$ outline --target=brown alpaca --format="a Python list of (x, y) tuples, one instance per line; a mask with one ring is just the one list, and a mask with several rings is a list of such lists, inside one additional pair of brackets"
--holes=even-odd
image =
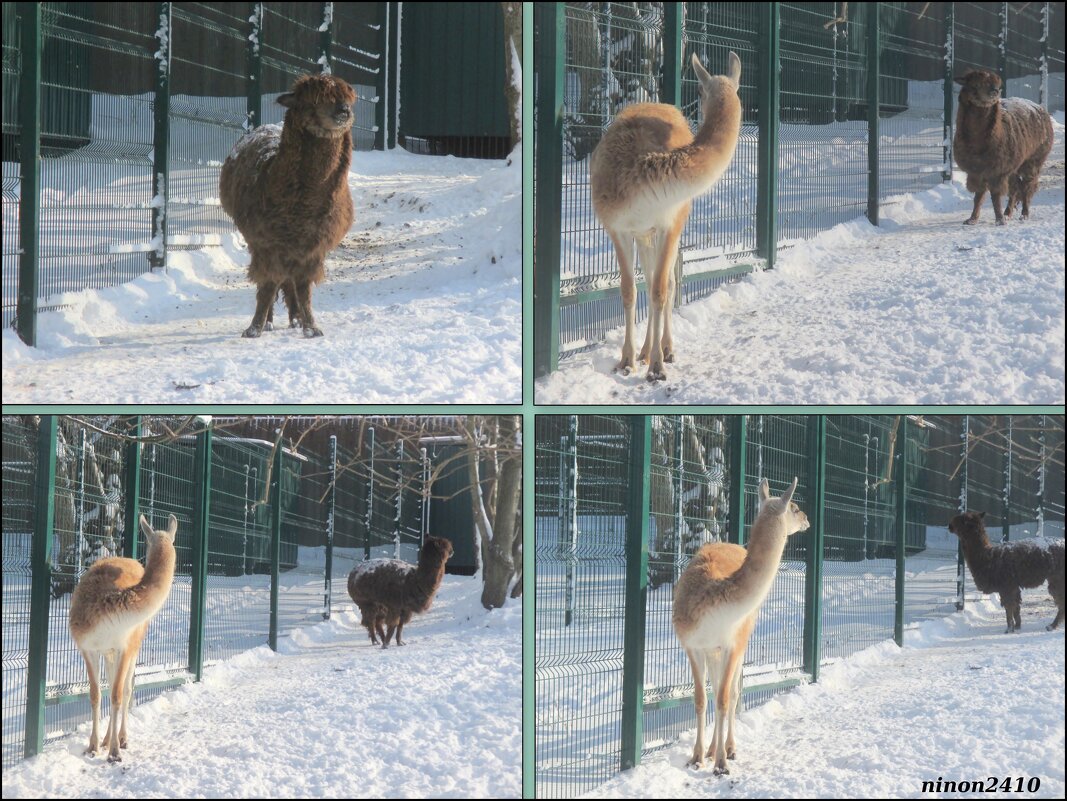
[[(1053, 144), (1053, 129), (1050, 114), (1040, 106), (1022, 98), (1000, 99), (1001, 79), (995, 73), (984, 70), (973, 70), (954, 80), (961, 85), (952, 154), (960, 168), (967, 172), (967, 190), (975, 193), (973, 211), (966, 224), (977, 224), (985, 192), (990, 191), (997, 225), (1003, 225), (1018, 203), (1022, 204), (1021, 219), (1028, 219), (1030, 201), (1038, 186), (1040, 172)], [(1008, 199), (1002, 213), (1001, 201), (1006, 193)]]
[[(735, 758), (734, 720), (740, 696), (743, 660), (759, 609), (773, 584), (787, 539), (791, 534), (809, 529), (808, 517), (791, 500), (797, 484), (797, 478), (781, 498), (771, 498), (766, 478), (759, 485), (760, 510), (750, 532), (748, 548), (728, 543), (708, 543), (699, 548), (674, 587), (673, 628), (687, 655), (694, 678), (694, 700), (697, 718), (697, 737), (690, 765), (702, 768), (705, 758), (714, 759), (714, 774), (729, 774), (725, 760)], [(714, 731), (711, 744), (705, 752), (706, 683), (707, 673), (711, 680), (715, 697)]]
[(311, 287), (325, 279), (325, 255), (337, 246), (351, 226), (354, 215), (347, 179), (352, 150), (351, 131), (355, 93), (346, 82), (330, 73), (298, 77), (291, 92), (279, 96), (277, 102), (287, 108), (283, 127), (268, 125), (258, 127), (238, 140), (219, 174), (221, 206), (231, 216), (247, 242), (251, 257), (247, 276), (257, 287), (257, 306), (252, 322), (242, 335), (254, 338), (273, 328), (273, 305), (280, 289), (285, 299), (291, 327), (301, 326), (306, 337), (322, 336), (311, 309)]
[(610, 125), (590, 159), (590, 187), (594, 212), (612, 240), (621, 273), (621, 290), (626, 326), (621, 359), (614, 369), (627, 375), (635, 369), (634, 342), (636, 290), (632, 251), (636, 241), (640, 263), (646, 278), (650, 301), (646, 338), (638, 359), (649, 363), (648, 381), (666, 379), (664, 364), (675, 360), (671, 327), (671, 314), (675, 290), (674, 265), (680, 257), (678, 246), (694, 198), (707, 191), (717, 182), (732, 161), (740, 130), (741, 104), (737, 94), (742, 63), (734, 52), (729, 52), (730, 68), (727, 76), (710, 76), (694, 53), (691, 63), (700, 83), (703, 121), (695, 139), (683, 114), (672, 105), (644, 103), (626, 107)]
[[(174, 540), (178, 520), (171, 514), (167, 530), (154, 530), (142, 514), (139, 523), (149, 546), (144, 568), (137, 560), (116, 557), (99, 560), (83, 575), (72, 596), (69, 617), (70, 632), (86, 664), (90, 685), (93, 725), (86, 754), (95, 755), (101, 745), (109, 750), (108, 762), (121, 762), (120, 748), (127, 748), (127, 719), (133, 693), (136, 659), (149, 622), (164, 604), (171, 589), (175, 564)], [(101, 657), (105, 659), (111, 690), (111, 707), (108, 727), (101, 744), (98, 737), (101, 693), (98, 669)]]
[(965, 560), (977, 588), (984, 593), (998, 592), (1008, 621), (1005, 633), (1016, 631), (1021, 627), (1021, 587), (1035, 588), (1048, 581), (1049, 592), (1057, 605), (1058, 612), (1053, 622), (1046, 626), (1046, 630), (1054, 630), (1063, 622), (1065, 613), (1065, 553), (1063, 540), (1040, 541), (1029, 539), (991, 545), (984, 527), (985, 512), (966, 512), (953, 517), (948, 527), (960, 540)]
[(417, 566), (395, 559), (374, 559), (357, 564), (350, 573), (348, 579), (348, 593), (361, 611), (363, 626), (367, 628), (372, 643), (377, 644), (380, 637), (383, 650), (387, 646), (395, 631), (397, 645), (404, 645), (401, 639), (402, 629), (414, 614), (427, 611), (443, 579), (445, 564), (453, 552), (452, 543), (446, 538), (428, 537), (422, 547)]

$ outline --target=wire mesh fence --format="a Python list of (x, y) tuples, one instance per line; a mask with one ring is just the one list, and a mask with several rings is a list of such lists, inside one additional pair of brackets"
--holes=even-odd
[[(538, 797), (570, 798), (583, 794), (648, 753), (667, 746), (694, 726), (690, 670), (670, 625), (674, 582), (694, 551), (705, 542), (743, 542), (757, 512), (757, 486), (764, 477), (776, 496), (797, 476), (796, 502), (807, 513), (813, 529), (789, 539), (771, 592), (761, 608), (744, 663), (744, 703), (748, 709), (799, 683), (817, 679), (819, 667), (889, 638), (901, 639), (905, 625), (953, 613), (975, 594), (973, 585), (962, 586), (958, 540), (946, 530), (948, 521), (960, 509), (985, 509), (990, 538), (1063, 537), (1063, 416), (698, 415), (642, 416), (552, 415), (536, 417), (534, 462), (536, 563), (535, 678), (535, 773)], [(645, 500), (634, 477), (648, 476)], [(641, 448), (642, 431), (647, 430), (647, 451)]]
[[(623, 322), (618, 269), (611, 242), (593, 214), (589, 190), (589, 158), (611, 120), (628, 104), (657, 101), (678, 105), (695, 132), (700, 117), (698, 91), (689, 60), (694, 52), (712, 73), (724, 73), (730, 49), (741, 57), (742, 126), (733, 162), (713, 189), (695, 200), (682, 240), (678, 304), (699, 299), (754, 269), (772, 268), (778, 249), (864, 214), (877, 224), (878, 209), (901, 195), (927, 189), (951, 178), (955, 93), (952, 77), (972, 67), (999, 72), (1008, 96), (1026, 97), (1054, 112), (1063, 110), (1063, 5), (1054, 3), (641, 3), (540, 4), (534, 11), (539, 48), (560, 32), (556, 56), (537, 60), (536, 118), (560, 119), (558, 128), (539, 124), (535, 146), (535, 302), (542, 307), (535, 324), (535, 366), (539, 373), (553, 371), (560, 361), (594, 347)], [(644, 285), (638, 282), (637, 320), (648, 313)], [(1049, 159), (1063, 159), (1061, 141)]]
[[(111, 556), (143, 557), (147, 549), (136, 520), (141, 513), (157, 528), (165, 527), (169, 514), (178, 518), (175, 576), (167, 602), (152, 621), (136, 664), (136, 699), (143, 702), (171, 686), (199, 678), (204, 667), (258, 645), (276, 645), (277, 637), (330, 616), (335, 602), (349, 608), (345, 579), (354, 564), (371, 555), (416, 561), (428, 520), (430, 457), (423, 451), (402, 450), (384, 433), (372, 449), (346, 454), (333, 437), (325, 447), (295, 449), (275, 442), (206, 429), (194, 434), (176, 433), (174, 420), (148, 417), (60, 418), (51, 437), (45, 422), (55, 417), (3, 416), (3, 687), (3, 764), (7, 766), (39, 750), (43, 742), (70, 734), (90, 713), (85, 665), (67, 629), (71, 595), (83, 573), (99, 559)], [(34, 655), (44, 671), (42, 683), (31, 665)], [(32, 620), (48, 622), (35, 636)], [(41, 515), (50, 509), (52, 525)], [(34, 561), (37, 547), (45, 557)]]

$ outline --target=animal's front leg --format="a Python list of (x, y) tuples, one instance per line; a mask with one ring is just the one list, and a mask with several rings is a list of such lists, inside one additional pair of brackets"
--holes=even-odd
[(323, 336), (323, 332), (316, 326), (311, 305), (311, 284), (307, 281), (303, 281), (296, 284), (295, 290), (299, 312), (302, 314), (302, 321), (303, 333), (305, 337), (316, 337)]
[(302, 323), (301, 316), (295, 284), (291, 279), (282, 284), (282, 292), (288, 312), (289, 322), (289, 328), (301, 327)]
[(263, 331), (277, 294), (277, 284), (269, 281), (258, 286), (256, 295), (257, 305), (253, 320), (247, 329), (242, 333), (245, 338), (255, 338), (260, 336)]
[(996, 219), (995, 225), (1002, 225), (1006, 225), (1004, 212), (1002, 210), (1003, 197), (1002, 193), (995, 191), (990, 192)]
[(966, 220), (964, 224), (969, 225), (973, 225), (977, 223), (979, 219), (982, 204), (984, 200), (986, 192), (985, 186), (975, 191), (973, 207), (971, 216)]
[[(624, 311), (625, 325), (625, 332), (620, 361), (614, 366), (614, 371), (628, 376), (635, 368), (634, 354), (634, 338), (636, 295), (635, 276), (631, 255), (624, 244), (624, 239), (609, 231), (615, 250), (620, 269), (620, 292)], [(625, 242), (632, 248), (632, 241), (627, 237)]]
[(675, 276), (680, 273), (681, 254), (679, 250), (677, 258), (676, 272), (672, 272), (665, 306), (663, 324), (663, 331), (661, 339), (664, 363), (671, 363), (675, 362), (675, 353), (673, 348), (672, 319), (676, 293), (678, 289)]

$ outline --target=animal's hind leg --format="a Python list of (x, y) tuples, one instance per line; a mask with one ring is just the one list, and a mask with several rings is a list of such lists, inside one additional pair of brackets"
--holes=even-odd
[(301, 316), (304, 337), (310, 337), (323, 336), (323, 332), (316, 326), (311, 305), (311, 284), (308, 280), (295, 283), (295, 294), (298, 310)]
[(248, 328), (242, 333), (245, 338), (255, 338), (260, 336), (268, 320), (268, 315), (272, 316), (272, 307), (276, 297), (278, 287), (275, 282), (265, 282), (258, 285), (256, 298), (257, 304), (256, 310), (252, 321)]
[(90, 698), (92, 709), (92, 731), (90, 737), (89, 744), (84, 753), (90, 756), (95, 756), (99, 746), (99, 727), (101, 699), (99, 669), (99, 661), (100, 657), (98, 653), (88, 654), (82, 651), (82, 656), (85, 661), (90, 685)]
[(1001, 592), (1001, 602), (1006, 614), (1007, 626), (1005, 633), (1010, 633), (1020, 627), (1019, 616), (1021, 601), (1021, 591), (1019, 587), (1015, 587), (1010, 589), (1006, 589)]
[(295, 284), (291, 279), (282, 284), (281, 289), (288, 312), (290, 329), (302, 326), (301, 316)]
[(624, 311), (625, 325), (625, 333), (620, 360), (612, 370), (628, 375), (635, 369), (634, 352), (634, 339), (636, 292), (634, 269), (632, 261), (632, 251), (633, 241), (629, 237), (623, 238), (609, 231), (614, 247), (621, 274), (620, 291)]
[(408, 611), (405, 611), (401, 613), (396, 633), (396, 644), (399, 646), (406, 645), (401, 639), (402, 627), (409, 622), (412, 616), (412, 612)]

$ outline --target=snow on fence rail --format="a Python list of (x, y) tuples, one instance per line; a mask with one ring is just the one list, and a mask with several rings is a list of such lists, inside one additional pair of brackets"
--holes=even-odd
[[(777, 249), (864, 214), (877, 224), (878, 208), (892, 197), (927, 189), (951, 177), (956, 72), (978, 67), (1000, 72), (1007, 96), (1027, 97), (1054, 112), (1064, 110), (1063, 5), (1055, 3), (888, 3), (843, 6), (838, 3), (539, 4), (534, 10), (538, 50), (535, 115), (541, 121), (536, 145), (535, 270), (538, 286), (559, 288), (536, 297), (535, 366), (539, 375), (555, 370), (559, 360), (592, 348), (623, 321), (618, 270), (610, 240), (593, 216), (588, 187), (588, 158), (611, 119), (627, 104), (650, 101), (676, 104), (696, 127), (700, 99), (688, 60), (695, 52), (713, 74), (722, 71), (729, 49), (741, 56), (742, 129), (734, 160), (716, 187), (696, 200), (682, 239), (679, 303), (699, 299), (752, 270), (773, 267)], [(638, 284), (637, 315), (646, 315), (644, 284)], [(1061, 135), (1049, 160), (1064, 159)], [(552, 127), (559, 107), (563, 109), (562, 126)]]
[[(65, 736), (89, 716), (88, 685), (83, 662), (66, 627), (71, 594), (83, 572), (97, 559), (113, 555), (144, 556), (144, 539), (135, 522), (141, 513), (160, 526), (170, 513), (178, 517), (177, 562), (171, 595), (151, 625), (137, 663), (137, 700), (144, 701), (174, 685), (199, 678), (204, 666), (265, 643), (274, 647), (280, 634), (330, 616), (333, 602), (348, 604), (346, 576), (356, 562), (379, 555), (415, 561), (429, 521), (428, 476), (433, 453), (369, 434), (357, 452), (338, 445), (335, 437), (322, 453), (275, 448), (271, 441), (203, 432), (177, 438), (145, 439), (168, 430), (150, 418), (98, 418), (98, 429), (51, 417), (3, 417), (3, 766), (37, 752), (45, 740)], [(41, 525), (51, 534), (34, 538)]]
[[(820, 667), (888, 638), (900, 640), (904, 626), (961, 609), (973, 587), (946, 523), (959, 508), (984, 509), (991, 538), (1063, 537), (1063, 416), (879, 416), (684, 415), (652, 416), (538, 416), (535, 438), (536, 625), (535, 632), (535, 773), (538, 797), (577, 797), (653, 750), (665, 747), (694, 725), (690, 671), (671, 627), (673, 584), (697, 546), (711, 540), (742, 542), (756, 512), (756, 489), (761, 478), (769, 478), (774, 495), (799, 476), (796, 500), (812, 522), (810, 533), (790, 538), (773, 588), (760, 613), (744, 664), (745, 704), (749, 708), (798, 683), (817, 680)], [(642, 502), (641, 477), (648, 476), (647, 501)]]

